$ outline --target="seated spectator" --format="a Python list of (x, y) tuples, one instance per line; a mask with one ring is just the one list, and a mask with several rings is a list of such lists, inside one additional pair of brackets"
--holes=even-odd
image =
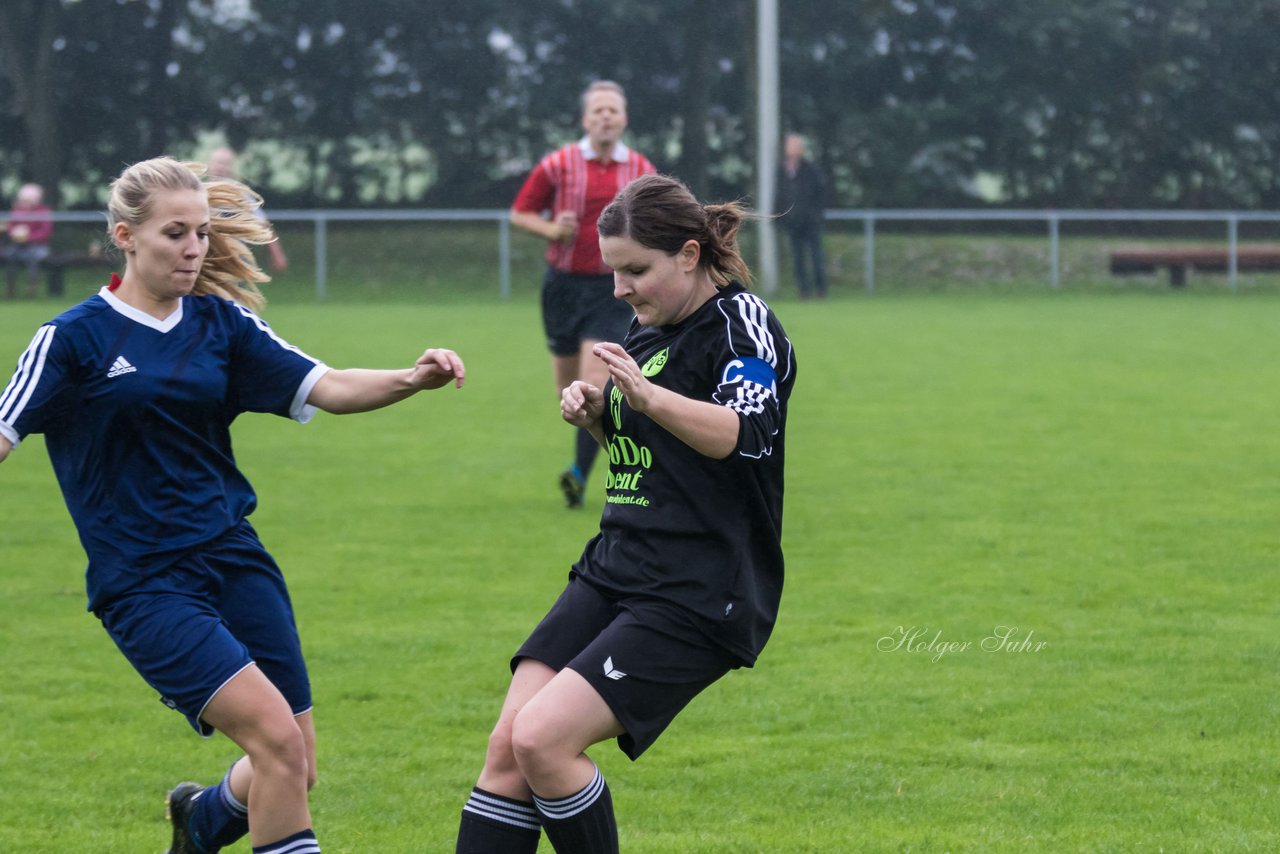
[(8, 221), (0, 224), (0, 230), (7, 232), (8, 240), (2, 251), (5, 261), (7, 296), (11, 299), (16, 298), (16, 286), (19, 268), (25, 266), (27, 273), (27, 296), (36, 297), (40, 265), (49, 255), (53, 227), (50, 209), (43, 204), (43, 189), (39, 184), (29, 183), (23, 185), (20, 189)]

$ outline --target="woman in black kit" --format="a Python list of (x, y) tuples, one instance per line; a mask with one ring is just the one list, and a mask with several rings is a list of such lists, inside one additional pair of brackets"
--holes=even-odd
[(513, 658), (513, 677), (476, 786), (464, 808), (457, 847), (458, 852), (535, 852), (543, 828), (558, 853), (617, 851), (618, 839), (610, 792), (585, 748), (613, 737), (629, 758), (636, 759), (696, 695), (733, 668), (752, 666), (774, 626), (783, 580), (781, 534), (786, 413), (797, 368), (791, 342), (766, 304), (745, 288), (751, 277), (735, 239), (746, 214), (737, 204), (702, 205), (677, 179), (652, 174), (631, 181), (598, 218), (602, 256), (614, 272), (614, 295), (631, 306), (636, 316), (623, 343), (597, 343), (593, 352), (607, 364), (610, 378), (603, 389), (577, 380), (562, 393), (562, 415), (569, 424), (589, 430), (610, 456), (607, 496), (599, 533), (587, 545), (558, 601)]

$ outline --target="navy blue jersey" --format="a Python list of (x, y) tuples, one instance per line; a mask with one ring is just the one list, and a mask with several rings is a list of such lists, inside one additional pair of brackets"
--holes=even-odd
[(96, 610), (144, 579), (156, 575), (184, 553), (229, 531), (253, 511), (257, 496), (234, 462), (229, 427), (241, 412), (268, 412), (306, 422), (316, 410), (305, 403), (313, 386), (329, 368), (278, 338), (264, 321), (248, 309), (213, 295), (186, 297), (171, 316), (162, 321), (129, 306), (105, 289), (41, 327), (20, 359), (16, 373), (0, 397), (0, 432), (16, 445), (26, 435), (42, 432), (63, 495), (89, 559), (87, 582), (90, 608)]
[(737, 447), (726, 459), (716, 460), (698, 453), (647, 416), (633, 411), (611, 380), (605, 387), (606, 409), (602, 420), (610, 465), (600, 534), (590, 541), (573, 571), (611, 595), (664, 600), (690, 616), (690, 626), (747, 664), (753, 663), (773, 629), (782, 588), (784, 563), (781, 545), (787, 405), (796, 375), (795, 355), (784, 330), (763, 301), (735, 283), (721, 290), (680, 324), (646, 328), (633, 321), (624, 345), (649, 381), (688, 398), (721, 404), (738, 413), (740, 427)]

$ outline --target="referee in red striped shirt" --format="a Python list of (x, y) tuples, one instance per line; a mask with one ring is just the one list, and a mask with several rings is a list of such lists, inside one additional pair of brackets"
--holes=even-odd
[[(584, 137), (545, 156), (525, 180), (509, 214), (512, 223), (547, 240), (547, 266), (541, 297), (543, 324), (552, 360), (557, 396), (576, 379), (602, 388), (608, 378), (605, 364), (591, 353), (593, 345), (601, 341), (622, 342), (634, 314), (628, 305), (613, 296), (613, 275), (601, 258), (596, 227), (597, 217), (625, 185), (638, 176), (657, 171), (648, 159), (619, 141), (627, 126), (626, 100), (622, 87), (611, 81), (594, 81), (582, 95)], [(600, 446), (586, 430), (576, 431), (574, 462), (560, 474), (559, 485), (568, 507), (577, 508), (583, 504), (586, 483)]]

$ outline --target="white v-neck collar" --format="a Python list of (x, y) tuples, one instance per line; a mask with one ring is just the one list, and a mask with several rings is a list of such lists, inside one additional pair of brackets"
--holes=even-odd
[(113, 310), (134, 321), (162, 333), (166, 333), (174, 328), (183, 319), (185, 300), (180, 300), (178, 308), (162, 320), (148, 314), (126, 303), (104, 286), (98, 293)]

